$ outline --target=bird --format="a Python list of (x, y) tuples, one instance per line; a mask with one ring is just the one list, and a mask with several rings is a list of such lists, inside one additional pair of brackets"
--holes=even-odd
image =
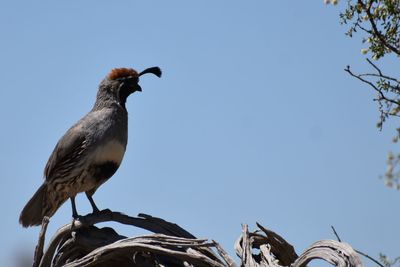
[(142, 90), (139, 84), (139, 77), (148, 73), (161, 77), (161, 69), (157, 67), (150, 67), (139, 73), (131, 68), (113, 68), (101, 82), (98, 89), (95, 103), (92, 109), (69, 129), (59, 140), (49, 158), (44, 170), (44, 182), (24, 207), (19, 218), (19, 223), (24, 227), (40, 225), (45, 216), (51, 217), (66, 200), (70, 199), (72, 208), (72, 216), (75, 220), (79, 218), (75, 203), (75, 196), (84, 191), (95, 213), (100, 212), (94, 201), (92, 196), (101, 185), (114, 175), (121, 163), (126, 149), (128, 138), (128, 113), (126, 107), (126, 102), (129, 95)]

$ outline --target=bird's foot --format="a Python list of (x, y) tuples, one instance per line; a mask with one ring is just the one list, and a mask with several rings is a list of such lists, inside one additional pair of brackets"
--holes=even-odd
[(92, 216), (93, 217), (104, 215), (108, 215), (114, 213), (109, 209), (100, 210), (96, 209), (98, 210), (93, 210), (93, 212), (86, 215), (81, 215), (73, 214), (72, 218), (71, 229), (74, 229), (75, 225), (75, 222), (78, 221), (83, 224), (86, 225), (88, 225), (91, 220)]
[(76, 221), (80, 221), (78, 217), (74, 217), (73, 215), (71, 225), (71, 230), (70, 228), (71, 231), (75, 230), (76, 227), (75, 226)]
[(79, 221), (80, 223), (84, 225), (88, 224), (87, 221), (87, 217), (89, 214), (87, 215), (83, 215), (85, 216), (79, 215), (73, 215), (72, 219), (71, 228), (74, 228), (75, 226), (75, 222)]

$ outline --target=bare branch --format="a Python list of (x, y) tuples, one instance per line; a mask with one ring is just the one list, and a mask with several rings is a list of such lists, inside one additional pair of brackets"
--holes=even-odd
[(382, 72), (381, 71), (370, 59), (366, 58), (367, 62), (375, 68), (378, 72), (379, 76), (382, 76)]
[(364, 253), (360, 251), (356, 250), (355, 250), (357, 253), (369, 259), (381, 267), (385, 267), (384, 265), (379, 262), (379, 261)]
[(383, 74), (379, 67), (375, 66), (377, 65), (373, 63), (370, 59), (366, 58), (367, 62), (372, 66), (373, 66), (374, 69), (377, 70), (377, 71), (379, 75), (376, 76), (384, 78), (390, 80), (391, 80), (395, 82), (400, 83), (400, 81), (394, 78)]
[(341, 242), (341, 240), (339, 236), (334, 227), (335, 226), (331, 226), (332, 229), (338, 241)]
[(347, 66), (344, 70), (349, 73), (352, 77), (354, 77), (363, 82), (369, 85), (380, 95), (380, 99), (384, 100), (391, 103), (398, 105), (400, 105), (400, 102), (397, 101), (386, 97), (385, 95), (376, 85), (369, 81), (363, 78), (362, 76), (354, 74), (350, 69), (350, 66)]

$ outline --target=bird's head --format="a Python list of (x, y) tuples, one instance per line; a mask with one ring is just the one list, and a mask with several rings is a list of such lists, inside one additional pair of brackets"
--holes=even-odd
[(102, 100), (111, 99), (116, 100), (123, 106), (125, 106), (126, 101), (129, 95), (137, 91), (142, 91), (142, 90), (139, 84), (139, 76), (149, 73), (156, 75), (157, 77), (161, 77), (161, 69), (158, 67), (150, 67), (139, 73), (135, 70), (131, 68), (118, 68), (112, 69), (100, 85), (97, 97), (97, 101)]

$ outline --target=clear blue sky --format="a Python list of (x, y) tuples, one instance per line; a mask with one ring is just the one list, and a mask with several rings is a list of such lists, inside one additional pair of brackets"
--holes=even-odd
[[(16, 253), (25, 252), (32, 253), (38, 237), (39, 227), (24, 229), (17, 222), (22, 208), (42, 182), (43, 169), (54, 146), (63, 133), (92, 107), (99, 82), (113, 67), (132, 67), (139, 70), (157, 65), (164, 69), (162, 80), (148, 75), (141, 80), (143, 92), (129, 97), (127, 105), (129, 113), (129, 141), (123, 164), (114, 176), (93, 195), (98, 206), (134, 215), (141, 212), (176, 222), (197, 236), (216, 239), (233, 255), (233, 243), (241, 233), (241, 223), (248, 223), (253, 230), (256, 221), (284, 236), (300, 252), (319, 239), (334, 238), (329, 226), (334, 225), (343, 239), (358, 249), (376, 257), (381, 251), (393, 256), (399, 255), (398, 242), (400, 237), (398, 205), (400, 193), (385, 187), (379, 177), (385, 170), (386, 153), (391, 149), (398, 149), (389, 141), (394, 133), (389, 123), (382, 133), (375, 128), (378, 114), (372, 91), (350, 77), (343, 70), (346, 65), (362, 70), (367, 68), (360, 51), (362, 47), (359, 40), (347, 39), (337, 17), (345, 2), (335, 7), (323, 5), (323, 1), (177, 1), (17, 1), (0, 2), (0, 55), (1, 101), (0, 162), (2, 170), (0, 192), (2, 217), (0, 247), (0, 266), (16, 264)], [(69, 201), (52, 217), (48, 232), (48, 239), (58, 227), (71, 221), (71, 209)], [(78, 211), (83, 215), (91, 210), (88, 201), (82, 196), (77, 199)], [(115, 225), (123, 235), (135, 235), (145, 232)], [(384, 66), (393, 71), (400, 66)]]

